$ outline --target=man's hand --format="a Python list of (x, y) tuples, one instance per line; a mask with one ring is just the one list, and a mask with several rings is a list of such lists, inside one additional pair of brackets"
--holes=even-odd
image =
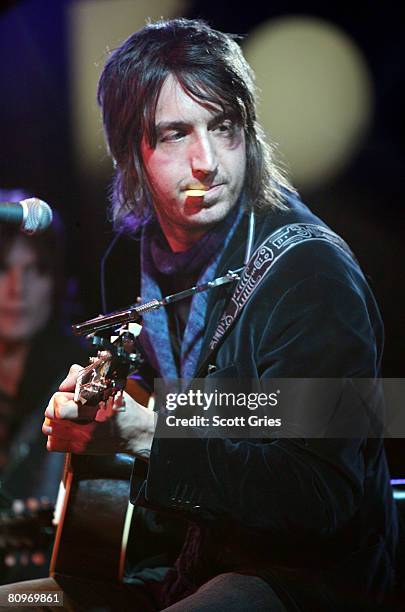
[[(155, 426), (154, 413), (140, 404), (125, 392), (120, 392), (95, 406), (80, 406), (73, 400), (74, 390), (79, 373), (84, 369), (80, 366), (73, 364), (67, 377), (59, 387), (60, 391), (53, 395), (45, 412), (45, 418), (42, 430), (44, 434), (48, 436), (47, 447), (49, 451), (95, 454), (106, 454), (118, 452), (128, 453), (147, 460), (152, 444)], [(122, 412), (122, 403), (125, 403), (125, 410)]]

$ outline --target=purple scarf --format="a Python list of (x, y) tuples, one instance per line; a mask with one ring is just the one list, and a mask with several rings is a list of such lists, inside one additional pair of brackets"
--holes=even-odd
[[(243, 206), (236, 206), (221, 223), (217, 225), (186, 251), (177, 253), (172, 252), (157, 222), (151, 222), (143, 228), (141, 243), (141, 287), (142, 303), (155, 298), (159, 299), (163, 297), (157, 278), (163, 274), (170, 284), (170, 278), (174, 279), (175, 284), (185, 290), (193, 285), (183, 286), (183, 277), (194, 277), (201, 284), (213, 279), (221, 256), (233, 234), (243, 214)], [(163, 308), (145, 314), (140, 341), (150, 363), (164, 379), (182, 378), (187, 380), (193, 377), (197, 365), (202, 343), (208, 296), (208, 291), (194, 294), (191, 301), (190, 310), (181, 345), (180, 368), (177, 367), (170, 338), (167, 311)]]

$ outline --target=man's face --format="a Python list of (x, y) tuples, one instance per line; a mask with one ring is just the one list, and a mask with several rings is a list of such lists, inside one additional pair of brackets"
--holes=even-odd
[(17, 237), (10, 249), (0, 269), (0, 341), (11, 342), (27, 341), (44, 326), (50, 314), (52, 302), (53, 283), (49, 274), (41, 272), (38, 267), (37, 257), (35, 252), (23, 237)]
[(163, 231), (173, 251), (185, 250), (212, 226), (223, 220), (236, 203), (244, 183), (246, 160), (244, 129), (234, 123), (230, 117), (224, 116), (219, 106), (199, 102), (186, 93), (174, 77), (169, 76), (162, 87), (158, 101), (155, 120), (158, 142), (153, 150), (144, 138), (141, 145), (142, 158), (152, 189), (156, 213)]

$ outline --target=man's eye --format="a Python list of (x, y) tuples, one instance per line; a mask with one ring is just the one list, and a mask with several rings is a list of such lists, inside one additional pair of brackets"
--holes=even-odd
[(217, 132), (227, 135), (234, 135), (235, 131), (235, 125), (230, 121), (226, 121), (220, 124), (215, 128)]
[(165, 134), (160, 138), (161, 142), (170, 142), (180, 140), (185, 134), (184, 132), (178, 131), (173, 131), (175, 132), (170, 132)]

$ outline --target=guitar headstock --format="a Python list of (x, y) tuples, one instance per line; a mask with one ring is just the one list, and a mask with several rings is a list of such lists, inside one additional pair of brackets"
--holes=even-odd
[(88, 366), (84, 367), (77, 380), (74, 399), (79, 404), (95, 405), (101, 401), (105, 401), (112, 395), (124, 389), (128, 375), (134, 373), (144, 361), (137, 346), (136, 339), (142, 328), (138, 323), (130, 323), (129, 325), (119, 330), (117, 334), (108, 339), (98, 336), (92, 336), (88, 338), (89, 342), (99, 349), (96, 356), (91, 358)]

